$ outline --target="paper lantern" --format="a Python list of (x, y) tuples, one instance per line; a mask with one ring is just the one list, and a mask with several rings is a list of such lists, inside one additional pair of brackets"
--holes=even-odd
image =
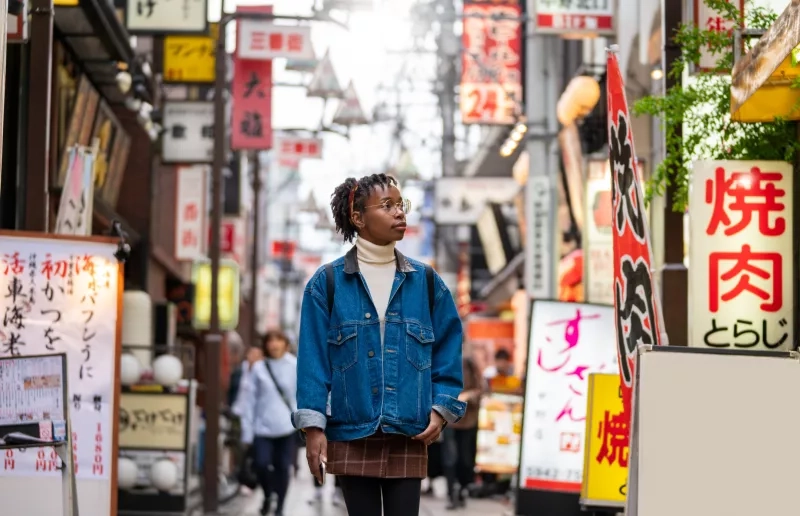
[(126, 353), (121, 356), (120, 367), (120, 378), (122, 385), (128, 386), (133, 385), (141, 379), (142, 367), (138, 358), (131, 354)]
[(178, 473), (177, 466), (169, 460), (164, 459), (156, 462), (152, 465), (150, 475), (152, 485), (157, 489), (161, 491), (169, 491), (177, 485), (178, 479)]
[(118, 470), (117, 474), (118, 478), (118, 487), (121, 489), (130, 489), (135, 487), (138, 475), (138, 466), (134, 461), (126, 457), (120, 457), (118, 460)]
[(176, 357), (172, 355), (161, 355), (153, 362), (153, 376), (156, 383), (165, 386), (174, 386), (182, 379), (183, 373), (183, 367), (181, 361)]
[(572, 79), (558, 101), (556, 108), (558, 121), (563, 125), (569, 125), (577, 120), (585, 117), (592, 111), (599, 101), (601, 94), (600, 86), (597, 80), (592, 77), (586, 76), (577, 76)]

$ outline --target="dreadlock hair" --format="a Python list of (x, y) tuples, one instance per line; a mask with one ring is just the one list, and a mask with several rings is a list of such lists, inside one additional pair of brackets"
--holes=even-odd
[[(332, 195), (330, 204), (337, 232), (341, 234), (345, 242), (352, 242), (357, 233), (357, 229), (352, 220), (352, 215), (356, 212), (362, 213), (366, 200), (374, 189), (381, 187), (397, 186), (398, 184), (395, 178), (383, 173), (374, 174), (357, 179), (351, 177), (347, 179), (335, 189)], [(350, 195), (353, 195), (352, 204), (353, 214), (351, 211)]]

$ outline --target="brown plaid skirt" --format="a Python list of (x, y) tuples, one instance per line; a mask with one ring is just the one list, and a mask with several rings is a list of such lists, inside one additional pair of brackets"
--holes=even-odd
[(428, 449), (424, 442), (413, 440), (409, 437), (379, 432), (365, 438), (352, 441), (329, 441), (327, 450), (328, 454), (327, 471), (334, 475), (370, 477), (377, 478), (427, 478)]

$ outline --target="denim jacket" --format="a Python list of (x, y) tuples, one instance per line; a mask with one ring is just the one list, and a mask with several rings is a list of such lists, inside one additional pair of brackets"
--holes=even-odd
[[(435, 274), (433, 318), (429, 309), (425, 269), (422, 263), (407, 258), (395, 249), (397, 269), (385, 318), (384, 340), (382, 345), (380, 318), (370, 297), (366, 282), (359, 270), (356, 247), (332, 263), (335, 284), (334, 305), (329, 316), (325, 267), (320, 268), (306, 286), (302, 303), (297, 368), (297, 410), (293, 415), (294, 426), (299, 429), (313, 427), (324, 429), (329, 440), (350, 441), (371, 435), (378, 430), (411, 436), (421, 433), (428, 426), (430, 413), (433, 408), (449, 422), (456, 422), (464, 415), (466, 404), (456, 398), (462, 390), (462, 324), (452, 296), (439, 275)], [(326, 406), (330, 398), (330, 411), (326, 417)]]

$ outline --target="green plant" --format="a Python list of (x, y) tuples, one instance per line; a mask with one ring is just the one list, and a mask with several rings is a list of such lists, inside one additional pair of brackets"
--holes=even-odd
[[(730, 76), (726, 72), (733, 67), (732, 35), (683, 24), (674, 35), (674, 42), (681, 47), (681, 57), (668, 73), (679, 83), (660, 95), (647, 96), (634, 103), (632, 111), (636, 115), (649, 115), (659, 119), (665, 136), (665, 158), (658, 166), (646, 186), (646, 203), (655, 195), (664, 195), (668, 186), (674, 186), (673, 209), (682, 212), (687, 208), (691, 163), (697, 159), (764, 160), (793, 161), (800, 148), (794, 124), (782, 119), (767, 123), (739, 123), (730, 119)], [(752, 29), (768, 29), (778, 16), (772, 10), (754, 6), (748, 1), (745, 11), (745, 26)], [(715, 70), (699, 72), (689, 80), (680, 81), (689, 65), (699, 61), (700, 51), (705, 46), (718, 57)], [(705, 0), (706, 4), (720, 13), (721, 17), (741, 28), (741, 16), (736, 6), (726, 0)]]

